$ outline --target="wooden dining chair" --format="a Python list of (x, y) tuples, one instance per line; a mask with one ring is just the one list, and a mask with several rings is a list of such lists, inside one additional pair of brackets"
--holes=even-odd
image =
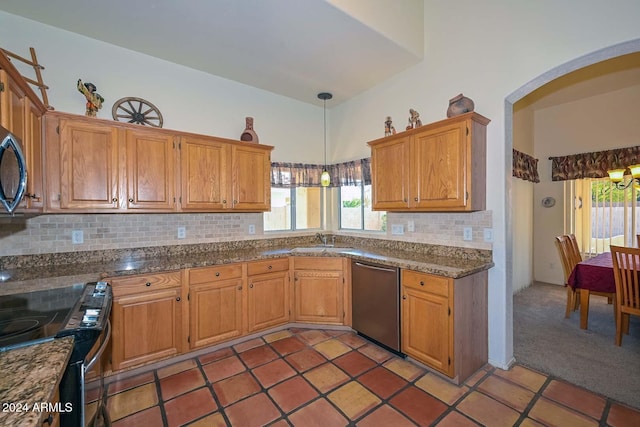
[(567, 288), (567, 301), (566, 305), (565, 318), (570, 317), (570, 312), (578, 309), (579, 299), (575, 289), (568, 285), (568, 280), (575, 266), (579, 261), (573, 253), (573, 246), (568, 235), (562, 235), (555, 238), (555, 242), (560, 258), (564, 275), (564, 284)]
[(634, 248), (615, 246), (611, 246), (610, 249), (612, 254), (616, 289), (616, 333), (615, 342), (617, 346), (621, 346), (622, 340), (622, 333), (629, 334), (629, 327), (630, 315), (640, 316), (640, 248)]

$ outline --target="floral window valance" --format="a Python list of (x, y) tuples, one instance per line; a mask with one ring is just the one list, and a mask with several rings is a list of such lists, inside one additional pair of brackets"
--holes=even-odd
[(517, 150), (513, 149), (512, 175), (518, 178), (536, 183), (540, 182), (537, 168), (538, 160), (531, 156)]
[[(286, 188), (295, 187), (320, 187), (320, 178), (324, 168), (324, 165), (278, 162), (271, 163), (271, 185), (274, 187)], [(363, 159), (330, 165), (327, 165), (327, 169), (331, 177), (331, 187), (359, 185), (362, 181), (366, 185), (371, 184), (370, 158)]]
[(588, 178), (601, 178), (608, 177), (607, 170), (625, 168), (630, 165), (640, 164), (640, 146), (634, 146), (625, 148), (563, 156), (549, 158), (552, 162), (552, 181), (570, 180)]

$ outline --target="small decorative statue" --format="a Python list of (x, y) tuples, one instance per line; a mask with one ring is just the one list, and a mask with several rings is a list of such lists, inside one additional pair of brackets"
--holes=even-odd
[(86, 116), (91, 117), (96, 117), (97, 112), (102, 106), (104, 99), (102, 96), (95, 92), (97, 88), (94, 84), (88, 82), (83, 84), (81, 79), (78, 79), (77, 83), (77, 87), (80, 92), (84, 95), (87, 101), (86, 106)]
[(240, 139), (241, 141), (252, 142), (258, 143), (258, 137), (254, 130), (253, 129), (253, 120), (255, 120), (251, 117), (246, 117), (246, 127), (242, 134), (241, 135)]
[(385, 122), (385, 137), (388, 136), (396, 134), (396, 131), (392, 124), (392, 120), (390, 116), (387, 116)]
[(414, 109), (410, 109), (409, 125), (407, 128), (407, 130), (412, 128), (416, 128), (422, 126), (422, 123), (419, 117), (419, 113), (415, 110)]

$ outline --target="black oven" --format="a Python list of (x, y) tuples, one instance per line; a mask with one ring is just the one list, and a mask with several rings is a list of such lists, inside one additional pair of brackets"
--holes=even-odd
[(112, 301), (111, 286), (106, 282), (92, 282), (63, 288), (0, 296), (0, 351), (5, 351), (66, 336), (74, 336), (74, 345), (70, 359), (59, 386), (61, 405), (71, 407), (71, 412), (61, 412), (60, 419), (62, 427), (109, 426), (110, 422), (104, 403), (106, 398), (103, 388), (101, 357), (110, 340), (110, 327), (109, 318)]
[(110, 286), (106, 281), (87, 283), (82, 295), (70, 313), (63, 328), (57, 333), (55, 337), (74, 336), (74, 346), (71, 357), (59, 387), (61, 403), (66, 404), (70, 403), (73, 411), (61, 413), (60, 418), (62, 427), (98, 427), (111, 425), (105, 404), (106, 396), (104, 388), (102, 366), (102, 356), (108, 345), (111, 334), (111, 327), (109, 319), (112, 301), (112, 294)]

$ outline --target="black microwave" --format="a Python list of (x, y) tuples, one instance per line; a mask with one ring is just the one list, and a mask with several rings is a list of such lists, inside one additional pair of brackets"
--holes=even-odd
[(0, 126), (0, 208), (11, 214), (18, 206), (25, 194), (27, 186), (27, 176), (26, 161), (21, 148), (21, 141), (7, 129)]

